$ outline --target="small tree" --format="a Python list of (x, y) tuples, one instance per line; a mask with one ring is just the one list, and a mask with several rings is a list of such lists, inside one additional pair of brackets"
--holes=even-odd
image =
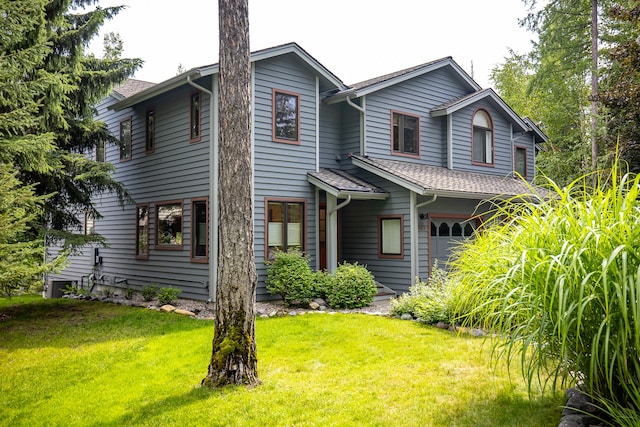
[(43, 262), (44, 241), (29, 238), (28, 233), (33, 221), (38, 219), (43, 207), (44, 198), (35, 196), (32, 186), (23, 186), (17, 177), (17, 173), (10, 164), (0, 163), (0, 293), (9, 297), (19, 287), (27, 288), (41, 277), (44, 273), (59, 269), (63, 264), (66, 258), (64, 253), (48, 264)]

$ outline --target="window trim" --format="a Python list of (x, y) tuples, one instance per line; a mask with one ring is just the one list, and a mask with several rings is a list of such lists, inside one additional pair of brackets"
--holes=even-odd
[[(378, 258), (385, 259), (404, 259), (404, 232), (405, 228), (404, 223), (404, 214), (389, 214), (387, 215), (378, 215), (377, 219), (378, 225), (377, 229), (378, 233)], [(400, 248), (401, 250), (399, 254), (391, 254), (383, 253), (382, 249), (383, 247), (383, 240), (382, 225), (384, 220), (389, 220), (391, 219), (400, 220)]]
[[(471, 116), (471, 164), (476, 165), (490, 167), (495, 167), (495, 126), (493, 118), (491, 114), (487, 109), (480, 107), (473, 112)], [(491, 128), (482, 128), (478, 126), (478, 128), (482, 129), (491, 130), (491, 162), (482, 162), (474, 160), (474, 146), (475, 142), (474, 135), (474, 130), (476, 126), (474, 124), (474, 120), (476, 115), (479, 111), (483, 111), (488, 117), (491, 123)], [(485, 160), (486, 158), (486, 152), (485, 154)]]
[[(200, 142), (202, 137), (202, 91), (197, 90), (190, 93), (189, 102), (189, 110), (190, 114), (189, 125), (189, 143)], [(195, 96), (199, 97), (198, 98), (198, 107), (197, 111), (198, 115), (197, 119), (198, 121), (198, 131), (196, 137), (193, 136), (194, 120), (194, 112), (193, 101)]]
[[(198, 197), (196, 198), (191, 198), (190, 205), (191, 206), (190, 217), (191, 230), (190, 235), (190, 261), (193, 263), (209, 263), (209, 197)], [(194, 220), (195, 218), (194, 211), (195, 213), (194, 205), (199, 202), (205, 202), (205, 222), (206, 226), (205, 251), (206, 256), (195, 256), (194, 251), (195, 235), (196, 229)]]
[(127, 122), (129, 122), (129, 138), (125, 146), (128, 147), (129, 154), (127, 157), (123, 157), (123, 150), (122, 145), (119, 148), (119, 161), (123, 162), (132, 160), (132, 151), (133, 129), (132, 123), (133, 121), (131, 116), (124, 119), (119, 122), (119, 133), (120, 131), (119, 140), (121, 145), (123, 141), (123, 125)]
[[(183, 250), (184, 246), (184, 222), (184, 199), (176, 199), (174, 200), (167, 200), (154, 203), (155, 210), (154, 214), (155, 220), (154, 245), (154, 249), (160, 250), (179, 251)], [(181, 230), (182, 238), (182, 243), (178, 244), (158, 244), (159, 220), (158, 214), (161, 206), (171, 205), (173, 204), (180, 204), (182, 212)]]
[[(140, 260), (149, 259), (150, 243), (150, 230), (151, 232), (149, 221), (150, 214), (150, 210), (149, 203), (141, 203), (136, 205), (135, 241), (135, 258)], [(147, 249), (146, 254), (140, 254), (139, 251), (139, 210), (142, 208), (146, 208), (147, 212)]]
[[(155, 131), (156, 117), (155, 108), (151, 108), (146, 111), (145, 118), (145, 153), (150, 154), (154, 153), (155, 149), (155, 135), (156, 137)], [(153, 121), (152, 125), (151, 136), (149, 132), (149, 119), (150, 113), (153, 117)], [(149, 149), (149, 141), (151, 144)]]
[(302, 203), (302, 209), (303, 221), (302, 224), (303, 230), (302, 237), (303, 241), (302, 248), (302, 253), (307, 253), (308, 231), (308, 211), (307, 200), (303, 198), (280, 198), (278, 197), (270, 198), (264, 197), (264, 261), (273, 260), (273, 258), (269, 258), (269, 237), (268, 233), (269, 227), (269, 203), (277, 202), (282, 203)]
[[(276, 142), (295, 145), (301, 145), (301, 124), (300, 120), (301, 114), (301, 94), (285, 90), (273, 88), (272, 91), (272, 140)], [(276, 136), (276, 93), (292, 96), (297, 98), (297, 112), (296, 116), (297, 132), (296, 139), (291, 139), (281, 138)]]
[[(417, 114), (409, 113), (397, 110), (390, 110), (390, 151), (391, 155), (395, 156), (399, 156), (419, 159), (421, 151), (421, 116)], [(402, 151), (398, 151), (394, 150), (394, 115), (398, 115), (416, 118), (418, 125), (416, 139), (417, 137), (417, 153), (409, 153)]]
[(524, 146), (520, 145), (514, 145), (514, 168), (513, 166), (514, 172), (520, 172), (518, 171), (517, 170), (517, 154), (518, 150), (523, 150), (524, 152), (524, 172), (525, 173), (521, 174), (524, 179), (528, 178), (528, 148)]

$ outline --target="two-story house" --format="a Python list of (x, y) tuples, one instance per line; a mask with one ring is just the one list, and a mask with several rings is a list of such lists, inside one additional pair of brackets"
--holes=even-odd
[[(401, 294), (419, 277), (425, 280), (434, 261), (446, 262), (451, 246), (473, 234), (478, 222), (468, 220), (486, 209), (481, 202), (498, 197), (509, 197), (531, 191), (516, 173), (530, 180), (534, 178), (536, 145), (547, 138), (531, 121), (519, 117), (492, 89), (482, 89), (450, 56), (354, 85), (347, 85), (294, 42), (252, 53), (252, 70), (254, 245), (259, 281), (257, 299), (269, 299), (265, 286), (267, 263), (277, 251), (298, 248), (307, 254), (314, 268), (333, 270), (343, 260), (365, 264), (379, 282)], [(55, 278), (137, 288), (152, 284), (180, 287), (183, 298), (214, 299), (217, 255), (217, 104), (218, 64), (195, 68), (156, 85), (130, 79), (97, 107), (99, 115), (123, 146), (97, 147), (95, 156), (116, 166), (115, 177), (126, 185), (137, 204), (122, 207), (107, 193), (95, 201), (104, 217), (98, 221), (87, 215), (87, 232), (99, 232), (109, 240), (109, 248), (88, 248), (83, 255), (72, 257), (69, 267)]]

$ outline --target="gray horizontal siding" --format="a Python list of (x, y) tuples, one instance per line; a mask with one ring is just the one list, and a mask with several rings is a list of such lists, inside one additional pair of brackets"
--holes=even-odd
[[(367, 118), (367, 154), (373, 157), (390, 158), (411, 162), (419, 162), (435, 166), (446, 166), (446, 122), (439, 118), (431, 117), (430, 110), (436, 106), (468, 93), (468, 88), (444, 70), (440, 69), (422, 76), (401, 83), (368, 95), (366, 100)], [(391, 111), (396, 111), (420, 116), (420, 159), (415, 159), (391, 155)]]

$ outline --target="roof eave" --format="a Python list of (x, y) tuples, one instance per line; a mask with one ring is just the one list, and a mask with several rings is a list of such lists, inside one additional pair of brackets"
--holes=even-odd
[(217, 71), (217, 66), (207, 66), (209, 67), (195, 68), (187, 71), (163, 82), (157, 84), (149, 88), (115, 103), (108, 107), (109, 109), (118, 111), (155, 97), (188, 83), (188, 79), (198, 78), (213, 74)]
[(332, 195), (338, 198), (342, 199), (346, 198), (350, 196), (352, 200), (384, 200), (391, 196), (387, 193), (374, 193), (354, 191), (350, 191), (340, 190), (324, 182), (313, 176), (308, 174), (308, 182)]

